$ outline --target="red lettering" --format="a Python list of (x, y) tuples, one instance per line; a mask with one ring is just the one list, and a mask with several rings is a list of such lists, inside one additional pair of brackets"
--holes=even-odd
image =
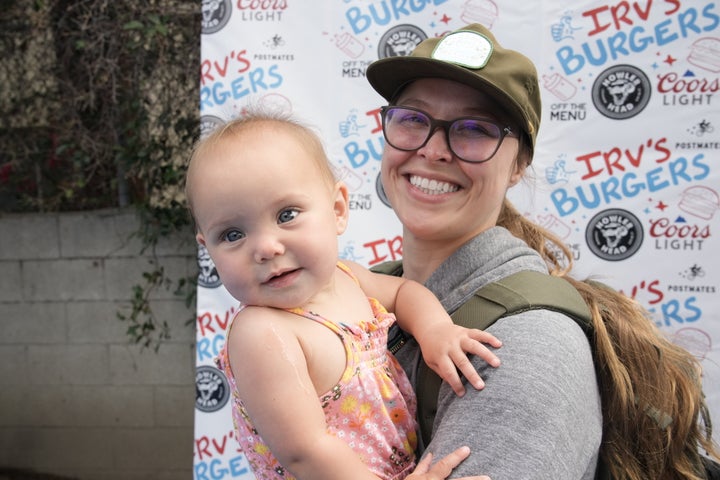
[(633, 21), (627, 17), (630, 10), (630, 6), (628, 2), (623, 1), (618, 4), (610, 9), (612, 14), (613, 20), (616, 30), (620, 30), (621, 28), (620, 24), (621, 22), (625, 23), (629, 25), (633, 25)]
[(250, 68), (250, 61), (243, 57), (247, 52), (245, 49), (236, 54), (233, 50), (229, 56), (225, 56), (221, 61), (215, 60), (216, 61), (204, 60), (201, 64), (201, 82), (203, 86), (208, 82), (212, 82), (216, 80), (216, 75), (220, 78), (225, 78), (230, 70), (230, 64), (231, 60), (237, 61), (239, 65), (236, 70), (236, 73), (242, 74)]
[(684, 224), (680, 225), (676, 224), (667, 218), (659, 218), (661, 219), (651, 221), (650, 230), (649, 232), (652, 237), (679, 238), (704, 239), (708, 238), (711, 234), (709, 225), (702, 226)]
[(241, 10), (284, 10), (288, 7), (287, 0), (237, 0), (237, 8)]
[(600, 33), (610, 27), (611, 24), (609, 22), (604, 24), (600, 22), (599, 17), (600, 13), (607, 11), (610, 8), (607, 6), (602, 6), (582, 13), (582, 16), (587, 17), (591, 17), (595, 28), (588, 33), (588, 36), (591, 36)]
[(209, 450), (209, 446), (210, 442), (207, 436), (203, 436), (195, 440), (195, 451), (198, 456), (198, 460), (202, 461), (204, 458), (203, 454), (209, 457), (213, 457)]
[(377, 108), (366, 112), (366, 116), (372, 117), (375, 121), (375, 125), (371, 131), (374, 134), (382, 131), (382, 122), (379, 108)]
[(720, 79), (716, 78), (709, 80), (705, 78), (699, 79), (695, 78), (688, 80), (682, 79), (675, 71), (659, 76), (658, 89), (659, 93), (691, 93), (695, 92), (706, 93), (714, 93), (720, 90)]
[(667, 142), (667, 138), (664, 137), (660, 139), (655, 143), (655, 150), (663, 154), (663, 156), (656, 160), (656, 163), (663, 163), (671, 158), (671, 151), (663, 145)]
[(643, 280), (638, 285), (634, 285), (631, 289), (629, 297), (633, 299), (637, 300), (639, 293), (644, 290), (652, 296), (651, 300), (647, 300), (647, 303), (652, 305), (661, 302), (664, 297), (663, 291), (658, 288), (660, 283), (657, 279), (647, 283)]
[[(625, 163), (634, 168), (638, 168), (643, 161), (646, 149), (653, 149), (660, 154), (659, 158), (655, 159), (655, 163), (662, 163), (671, 158), (671, 151), (664, 145), (668, 140), (664, 137), (656, 141), (652, 139), (648, 139), (644, 144), (640, 144), (636, 150), (626, 149), (622, 150), (616, 146), (605, 152), (596, 151), (576, 157), (576, 161), (584, 162), (587, 172), (580, 178), (583, 180), (596, 176), (606, 171), (611, 176), (618, 172), (623, 172), (627, 170)], [(604, 165), (603, 169), (598, 169), (592, 165), (593, 160), (600, 155), (603, 159)]]
[(664, 12), (665, 15), (670, 15), (676, 12), (680, 9), (681, 5), (680, 4), (680, 0), (665, 0), (665, 4), (666, 2), (674, 7), (670, 9), (665, 11)]
[(197, 325), (201, 337), (205, 337), (209, 333), (214, 334), (218, 332), (224, 332), (227, 328), (229, 322), (235, 312), (235, 307), (233, 307), (224, 313), (224, 317), (216, 313), (212, 314), (211, 312), (205, 312), (197, 317)]
[(214, 77), (212, 76), (211, 69), (212, 65), (210, 61), (204, 60), (201, 64), (201, 83), (204, 87), (206, 83), (206, 79), (209, 83), (214, 81)]
[[(197, 459), (201, 461), (205, 459), (205, 457), (211, 458), (217, 455), (218, 456), (223, 455), (227, 447), (228, 438), (233, 438), (233, 433), (232, 431), (228, 434), (223, 435), (218, 442), (215, 438), (210, 439), (206, 436), (201, 436), (195, 440), (195, 450), (194, 455), (197, 455)], [(238, 444), (237, 452), (241, 452)], [(213, 449), (210, 448), (212, 445)]]
[[(636, 16), (638, 20), (647, 21), (650, 15), (652, 4), (652, 0), (648, 0), (642, 4), (639, 2), (630, 2), (622, 0), (613, 6), (602, 6), (583, 12), (582, 16), (591, 18), (594, 28), (588, 33), (588, 37), (607, 30), (612, 25), (618, 32), (625, 25), (633, 26), (636, 23), (632, 17)], [(679, 7), (679, 0), (665, 0), (675, 5), (674, 9), (665, 12), (666, 15), (675, 12)], [(601, 15), (609, 11), (611, 19), (607, 20), (602, 20)]]
[(582, 156), (576, 157), (576, 161), (584, 162), (587, 170), (587, 173), (580, 178), (583, 180), (599, 175), (603, 170), (593, 170), (591, 163), (592, 159), (601, 155), (601, 151), (597, 151)]
[(219, 446), (215, 439), (212, 439), (212, 443), (218, 453), (221, 455), (224, 453), (227, 441), (227, 437), (223, 435), (221, 443)]
[(207, 331), (212, 332), (210, 333), (215, 333), (215, 331), (211, 324), (212, 320), (212, 316), (210, 312), (206, 312), (201, 315), (197, 317), (197, 325), (199, 329), (201, 337), (205, 337)]
[(219, 315), (215, 314), (214, 318), (216, 322), (223, 332), (224, 331), (225, 331), (231, 317), (234, 313), (234, 309), (229, 310), (231, 311), (226, 311), (224, 321)]
[(371, 248), (373, 255), (373, 259), (369, 262), (369, 265), (373, 265), (379, 263), (383, 261), (387, 258), (387, 255), (380, 256), (377, 249), (378, 246), (385, 243), (383, 239), (363, 244), (363, 247), (367, 247)]
[(614, 167), (621, 171), (625, 171), (625, 168), (619, 163), (622, 158), (622, 151), (618, 148), (614, 148), (609, 151), (603, 154), (608, 173), (611, 175), (614, 175), (613, 168)]
[[(402, 236), (397, 236), (391, 239), (383, 239), (377, 240), (363, 244), (363, 247), (370, 247), (373, 253), (373, 258), (367, 264), (371, 266), (383, 262), (390, 257), (390, 260), (399, 260), (402, 256)], [(378, 248), (381, 245), (386, 245), (390, 255), (380, 255)]]

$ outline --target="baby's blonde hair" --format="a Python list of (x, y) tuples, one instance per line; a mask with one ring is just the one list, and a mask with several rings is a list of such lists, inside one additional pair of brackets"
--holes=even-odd
[(192, 190), (191, 186), (193, 173), (204, 156), (226, 140), (233, 139), (249, 132), (258, 131), (262, 128), (279, 131), (283, 130), (293, 134), (303, 146), (308, 149), (321, 177), (327, 184), (329, 188), (333, 188), (337, 180), (320, 137), (312, 128), (296, 119), (289, 113), (258, 107), (247, 108), (243, 116), (232, 120), (216, 129), (195, 144), (190, 158), (186, 175), (185, 192), (189, 209), (193, 213)]

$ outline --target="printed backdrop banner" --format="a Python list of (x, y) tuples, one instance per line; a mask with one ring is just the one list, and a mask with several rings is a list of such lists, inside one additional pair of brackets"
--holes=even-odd
[[(420, 41), (474, 22), (490, 28), (504, 46), (522, 51), (537, 64), (544, 110), (531, 179), (514, 188), (510, 195), (523, 212), (564, 239), (575, 255), (577, 277), (594, 276), (644, 303), (658, 327), (702, 360), (705, 390), (716, 425), (720, 423), (720, 312), (719, 284), (720, 172), (720, 105), (720, 5), (708, 0), (575, 1), (549, 0), (529, 3), (493, 0), (203, 0), (201, 107), (203, 134), (242, 114), (248, 104), (260, 104), (290, 112), (319, 131), (339, 177), (349, 185), (351, 212), (349, 229), (339, 240), (340, 256), (369, 266), (402, 257), (401, 230), (378, 181), (383, 143), (378, 110), (384, 100), (371, 89), (364, 75), (368, 64), (379, 58), (408, 54)], [(200, 480), (253, 477), (233, 435), (228, 383), (213, 361), (225, 341), (224, 331), (238, 305), (223, 287), (206, 252), (200, 248), (197, 312), (197, 388), (193, 478)]]

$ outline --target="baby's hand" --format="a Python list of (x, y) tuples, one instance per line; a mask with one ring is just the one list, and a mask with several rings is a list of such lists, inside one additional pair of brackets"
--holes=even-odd
[(458, 396), (464, 395), (465, 390), (458, 373), (458, 369), (473, 387), (479, 390), (485, 386), (484, 382), (466, 354), (474, 354), (486, 361), (491, 366), (496, 367), (500, 365), (500, 360), (484, 343), (496, 348), (501, 347), (502, 343), (490, 333), (477, 329), (469, 329), (458, 325), (447, 323), (433, 325), (423, 331), (421, 337), (416, 337), (420, 346), (424, 360), (443, 380), (447, 382)]

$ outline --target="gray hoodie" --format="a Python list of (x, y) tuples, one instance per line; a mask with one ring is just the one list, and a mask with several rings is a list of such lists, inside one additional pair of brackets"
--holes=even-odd
[[(602, 417), (600, 399), (590, 347), (587, 338), (574, 320), (560, 313), (547, 310), (532, 310), (500, 319), (486, 330), (503, 341), (503, 346), (496, 352), (502, 362), (500, 367), (494, 369), (473, 356), (473, 362), (485, 381), (486, 387), (478, 392), (468, 385), (464, 397), (458, 397), (445, 383), (441, 386), (431, 442), (426, 448), (437, 459), (464, 445), (470, 446), (471, 454), (448, 478), (485, 474), (496, 480), (590, 480), (594, 478), (602, 432)], [(548, 271), (544, 261), (537, 253), (502, 227), (495, 227), (477, 236), (459, 249), (438, 268), (425, 284), (436, 295), (451, 314), (480, 287), (522, 270)], [(420, 355), (418, 344), (412, 339), (395, 354), (414, 384)]]

